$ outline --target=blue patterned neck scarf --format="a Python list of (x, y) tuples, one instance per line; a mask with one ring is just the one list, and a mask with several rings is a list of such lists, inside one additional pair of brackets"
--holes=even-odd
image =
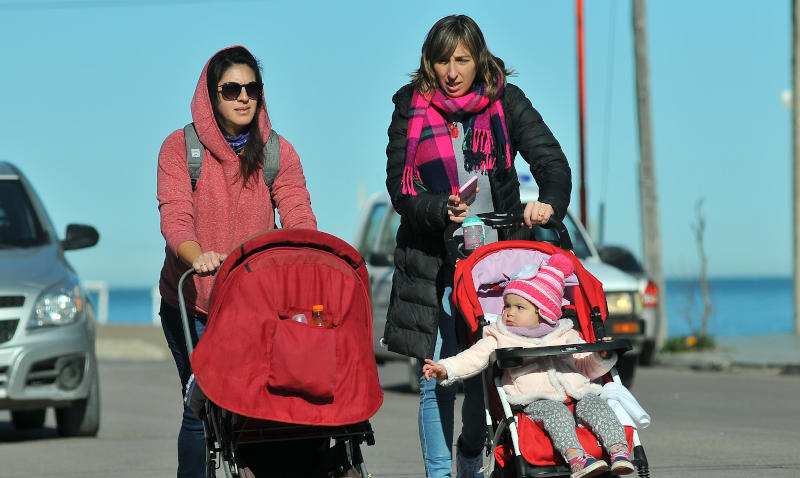
[(225, 134), (225, 138), (230, 146), (237, 154), (241, 152), (244, 148), (247, 142), (249, 136), (249, 132), (247, 132), (234, 137), (230, 137)]

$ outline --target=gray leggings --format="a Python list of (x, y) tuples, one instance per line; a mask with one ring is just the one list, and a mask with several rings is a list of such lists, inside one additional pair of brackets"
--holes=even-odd
[(584, 451), (575, 433), (576, 418), (591, 428), (598, 437), (606, 450), (611, 446), (618, 443), (627, 443), (623, 428), (615, 414), (604, 400), (595, 395), (587, 395), (577, 401), (575, 408), (575, 418), (564, 403), (551, 400), (537, 400), (526, 406), (523, 411), (535, 422), (541, 424), (550, 436), (555, 449), (565, 456), (566, 450), (573, 448)]

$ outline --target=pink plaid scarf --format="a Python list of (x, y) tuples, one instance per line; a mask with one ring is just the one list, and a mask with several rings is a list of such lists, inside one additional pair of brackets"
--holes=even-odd
[(459, 187), (458, 172), (450, 131), (442, 113), (449, 115), (468, 115), (464, 121), (465, 139), (463, 144), (465, 165), (466, 169), (484, 172), (494, 168), (497, 161), (505, 159), (505, 167), (510, 168), (512, 164), (504, 114), (500, 99), (504, 88), (501, 81), (495, 100), (491, 102), (485, 93), (486, 83), (475, 86), (464, 96), (452, 98), (437, 89), (435, 93), (424, 95), (415, 90), (412, 97), (408, 123), (406, 161), (402, 180), (403, 194), (417, 195), (413, 181), (418, 180), (434, 193), (457, 194)]

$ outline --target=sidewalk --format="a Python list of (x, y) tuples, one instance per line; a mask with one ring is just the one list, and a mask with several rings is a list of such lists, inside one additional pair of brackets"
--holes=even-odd
[(700, 352), (688, 352), (669, 354), (659, 354), (657, 363), (661, 365), (681, 367), (703, 370), (728, 370), (734, 367), (761, 368), (777, 369), (786, 374), (800, 374), (800, 336), (791, 334), (774, 334), (768, 335), (737, 337), (716, 337), (717, 349), (712, 351)]
[[(728, 370), (734, 367), (763, 368), (777, 369), (783, 373), (800, 374), (800, 336), (789, 334), (779, 334), (745, 337), (716, 337), (718, 347), (715, 351), (699, 352), (689, 352), (659, 355), (657, 364), (663, 366), (681, 367), (702, 370)], [(98, 324), (96, 349), (98, 357), (102, 359), (133, 360), (171, 360), (171, 353), (167, 347), (161, 328), (153, 325), (111, 324)]]
[(161, 327), (148, 324), (139, 325), (129, 324), (97, 324), (96, 355), (101, 359), (132, 360), (148, 360), (153, 361), (172, 360), (171, 352), (167, 346)]

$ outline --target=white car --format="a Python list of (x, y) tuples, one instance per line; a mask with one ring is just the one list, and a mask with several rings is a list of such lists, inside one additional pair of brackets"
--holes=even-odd
[[(414, 391), (419, 387), (414, 359), (389, 351), (382, 342), (390, 296), (396, 231), (400, 223), (400, 216), (394, 211), (387, 192), (373, 194), (363, 211), (354, 245), (364, 258), (369, 269), (373, 318), (373, 332), (375, 357), (379, 364), (392, 360), (409, 361), (409, 385)], [(631, 386), (640, 353), (644, 344), (644, 326), (642, 318), (642, 299), (637, 278), (603, 262), (584, 228), (568, 213), (563, 221), (573, 243), (573, 250), (587, 269), (603, 283), (609, 313), (606, 323), (606, 334), (616, 338), (629, 338), (634, 348), (622, 356), (617, 366), (621, 378), (626, 385)], [(522, 203), (533, 201), (538, 194), (535, 189), (524, 187), (521, 191)], [(547, 240), (555, 238), (555, 233), (546, 229), (536, 227), (537, 238)]]
[(100, 421), (100, 397), (95, 346), (95, 322), (93, 308), (74, 270), (64, 257), (64, 251), (93, 246), (100, 236), (92, 226), (68, 224), (65, 239), (60, 241), (54, 227), (32, 187), (17, 168), (6, 162), (0, 162), (0, 409), (10, 410), (12, 426), (18, 429), (38, 428), (44, 425), (47, 408), (54, 407), (58, 433), (62, 436), (96, 436)]
[(658, 288), (655, 282), (648, 276), (641, 263), (632, 252), (623, 246), (615, 245), (597, 245), (598, 253), (603, 261), (637, 278), (639, 282), (639, 289), (642, 296), (643, 307), (642, 315), (645, 337), (644, 343), (639, 358), (639, 364), (648, 366), (655, 363), (657, 354), (656, 346), (657, 342), (656, 336), (662, 319), (659, 314), (658, 301)]

